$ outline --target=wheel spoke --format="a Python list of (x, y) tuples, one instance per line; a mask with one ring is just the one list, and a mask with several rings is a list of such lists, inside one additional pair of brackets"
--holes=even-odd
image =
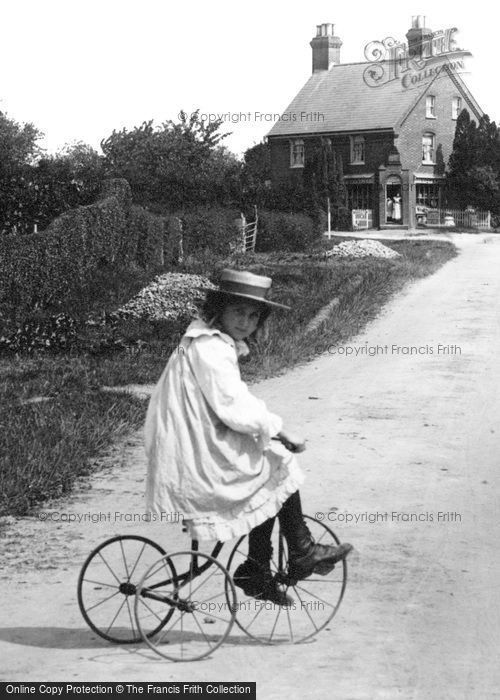
[(249, 629), (250, 627), (257, 618), (262, 612), (264, 608), (265, 607), (261, 606), (248, 625), (246, 625), (246, 629)]
[(132, 630), (134, 636), (136, 636), (135, 631), (135, 627), (132, 615), (131, 613), (130, 604), (128, 597), (126, 599), (127, 608), (130, 622), (130, 623)]
[(84, 578), (83, 580), (82, 578), (82, 583), (87, 583), (108, 587), (116, 588), (116, 584), (112, 584), (93, 580)]
[(205, 584), (214, 576), (215, 570), (210, 574), (209, 573), (208, 577), (201, 581), (197, 587), (192, 591), (191, 589), (193, 578), (190, 577), (190, 586), (189, 597), (191, 598), (193, 593), (194, 593), (198, 590)]
[(108, 596), (97, 603), (88, 608), (87, 609), (87, 613), (88, 612), (108, 601), (112, 598), (120, 593), (117, 589), (114, 593), (109, 596)]
[(308, 617), (316, 631), (320, 631), (319, 630), (308, 610), (307, 603), (304, 607), (303, 602), (299, 592), (297, 591), (295, 587), (294, 588), (294, 589), (301, 604), (301, 609), (305, 611)]
[(113, 619), (106, 631), (107, 635), (109, 633), (109, 629), (110, 630), (121, 611), (126, 601), (126, 598), (124, 598), (118, 610), (113, 618)]
[(218, 620), (225, 623), (228, 622), (228, 619), (224, 618), (213, 613), (207, 611), (195, 610), (193, 613), (203, 614), (205, 617), (209, 617), (215, 619), (213, 620)]
[(138, 563), (145, 549), (146, 545), (146, 543), (144, 543), (136, 560), (132, 569), (130, 573), (129, 580), (133, 575), (137, 566)]
[(302, 586), (298, 586), (297, 584), (293, 587), (295, 591), (296, 590), (299, 589), (310, 595), (315, 598), (322, 603), (332, 608), (336, 607), (324, 599), (318, 596)]
[(143, 582), (144, 582), (152, 576), (158, 573), (162, 568), (166, 568), (167, 566), (167, 562), (162, 559), (158, 564), (158, 568), (154, 570), (151, 570), (146, 577), (145, 577)]
[(212, 649), (212, 647), (208, 638), (207, 637), (198, 620), (195, 613), (193, 613), (193, 617), (199, 629), (206, 641), (206, 642), (210, 649)]
[(121, 583), (120, 579), (119, 579), (111, 568), (110, 566), (103, 556), (101, 551), (99, 551), (99, 555), (102, 560), (112, 575), (116, 580), (118, 583), (119, 584)]
[(290, 635), (292, 643), (293, 643), (294, 639), (291, 621), (290, 612), (288, 608), (287, 606), (286, 611), (288, 626), (290, 631)]
[(278, 621), (279, 617), (281, 613), (281, 606), (280, 606), (277, 613), (273, 627), (271, 631), (271, 636), (270, 634), (269, 640), (271, 643)]
[(148, 605), (142, 597), (139, 600), (148, 610), (151, 614), (151, 615), (156, 617), (159, 621), (161, 621), (165, 618), (159, 615)]
[(126, 575), (127, 581), (130, 581), (130, 577), (129, 574), (127, 561), (125, 555), (123, 544), (123, 539), (120, 539), (120, 546)]

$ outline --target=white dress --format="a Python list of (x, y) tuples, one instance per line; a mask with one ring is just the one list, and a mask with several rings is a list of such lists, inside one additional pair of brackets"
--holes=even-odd
[(398, 195), (394, 198), (393, 211), (393, 219), (398, 220), (402, 219), (401, 218), (401, 199)]
[(249, 532), (253, 527), (276, 515), (284, 501), (301, 485), (304, 477), (295, 457), (278, 442), (269, 440), (281, 430), (282, 422), (280, 417), (268, 411), (264, 403), (251, 394), (239, 375), (238, 356), (249, 352), (245, 342), (236, 342), (228, 335), (198, 320), (192, 322), (178, 347), (169, 360), (151, 397), (145, 424), (145, 443), (148, 465), (146, 488), (147, 509), (151, 513), (180, 513), (187, 525), (191, 536), (197, 539), (225, 541)]

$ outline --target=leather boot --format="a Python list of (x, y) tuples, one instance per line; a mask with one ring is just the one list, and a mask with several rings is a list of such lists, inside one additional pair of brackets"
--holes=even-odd
[(281, 590), (269, 566), (248, 559), (238, 566), (233, 576), (234, 584), (243, 590), (245, 594), (259, 600), (269, 601), (277, 605), (287, 607), (292, 606), (294, 602), (293, 598), (287, 595), (285, 591)]
[(344, 559), (352, 549), (352, 545), (347, 543), (343, 543), (337, 546), (319, 544), (315, 543), (305, 523), (301, 524), (295, 534), (295, 542), (289, 549), (289, 574), (291, 578), (298, 580), (306, 579), (314, 573), (321, 575), (325, 575), (329, 573), (333, 570), (336, 563)]

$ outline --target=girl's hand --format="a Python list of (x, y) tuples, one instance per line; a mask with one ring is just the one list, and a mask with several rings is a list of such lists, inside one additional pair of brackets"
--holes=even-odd
[(301, 436), (294, 432), (287, 430), (283, 429), (278, 435), (278, 439), (284, 444), (284, 446), (288, 449), (293, 452), (298, 453), (303, 452), (306, 448), (305, 439)]

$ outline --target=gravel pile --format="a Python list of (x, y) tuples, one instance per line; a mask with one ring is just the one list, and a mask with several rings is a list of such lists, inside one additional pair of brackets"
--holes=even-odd
[(334, 256), (343, 257), (353, 257), (358, 258), (362, 257), (393, 258), (400, 257), (399, 253), (377, 241), (373, 240), (362, 239), (354, 241), (345, 241), (333, 247), (332, 249), (325, 252), (325, 258)]
[(140, 318), (150, 320), (157, 320), (174, 319), (181, 316), (192, 315), (196, 312), (196, 302), (203, 299), (205, 290), (217, 288), (208, 279), (200, 275), (176, 273), (166, 273), (157, 277), (134, 297), (112, 315), (122, 318)]

